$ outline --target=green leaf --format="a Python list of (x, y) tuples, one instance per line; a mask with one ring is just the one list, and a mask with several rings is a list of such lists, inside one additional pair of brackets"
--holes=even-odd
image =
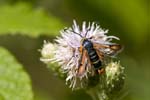
[(45, 34), (46, 35), (56, 35), (60, 32), (59, 31), (63, 26), (62, 22), (60, 20), (49, 14), (46, 14), (43, 9), (39, 8), (31, 8), (33, 7), (29, 4), (25, 3), (17, 3), (19, 4), (11, 5), (5, 5), (0, 7), (0, 34), (18, 34), (29, 35), (27, 36), (37, 37), (37, 36)]
[(1, 47), (0, 48), (0, 100), (33, 100), (33, 96), (32, 92), (31, 83), (30, 79), (26, 72), (23, 70), (22, 65), (18, 63), (14, 57), (6, 50)]

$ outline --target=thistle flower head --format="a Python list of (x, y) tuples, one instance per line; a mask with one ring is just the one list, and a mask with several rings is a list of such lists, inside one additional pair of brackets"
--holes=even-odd
[[(87, 65), (85, 69), (85, 71), (83, 71), (82, 75), (78, 75), (78, 71), (80, 64), (80, 60), (82, 55), (79, 49), (82, 45), (81, 41), (82, 41), (83, 38), (86, 38), (90, 40), (93, 44), (95, 43), (104, 45), (108, 45), (115, 44), (111, 42), (113, 38), (119, 40), (119, 38), (114, 36), (108, 36), (106, 35), (108, 31), (109, 30), (103, 30), (100, 26), (93, 22), (94, 23), (90, 23), (90, 21), (87, 25), (86, 22), (83, 22), (81, 29), (74, 20), (73, 22), (74, 22), (72, 27), (66, 28), (60, 31), (61, 35), (60, 37), (57, 37), (57, 39), (55, 39), (56, 44), (46, 43), (45, 42), (43, 48), (41, 51), (42, 56), (44, 56), (41, 59), (42, 61), (47, 63), (52, 62), (57, 62), (59, 65), (62, 72), (63, 73), (67, 75), (66, 79), (66, 83), (70, 85), (71, 88), (83, 87), (86, 82), (88, 81), (88, 77), (94, 75), (92, 74), (95, 70), (92, 65), (88, 59), (88, 57), (85, 58), (85, 62)], [(105, 53), (109, 51), (111, 52), (110, 49), (101, 49), (98, 51)]]

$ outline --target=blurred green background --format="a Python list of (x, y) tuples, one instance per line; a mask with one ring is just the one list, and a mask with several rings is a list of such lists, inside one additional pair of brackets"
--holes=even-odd
[(0, 45), (6, 48), (16, 57), (19, 62), (23, 64), (24, 68), (29, 74), (32, 80), (33, 89), (35, 96), (35, 100), (93, 100), (90, 96), (83, 91), (79, 91), (73, 92), (65, 85), (65, 81), (58, 78), (51, 70), (47, 69), (45, 64), (39, 61), (40, 56), (40, 52), (37, 50), (42, 48), (43, 40), (47, 40), (52, 41), (59, 33), (60, 29), (72, 25), (72, 20), (74, 19), (81, 25), (82, 21), (94, 21), (100, 24), (103, 29), (109, 29), (109, 35), (114, 35), (120, 38), (120, 41), (117, 42), (124, 45), (125, 47), (122, 53), (118, 57), (121, 61), (121, 65), (125, 67), (126, 79), (122, 94), (119, 100), (150, 100), (150, 50), (150, 46), (149, 15), (149, 4), (148, 0), (0, 0)]

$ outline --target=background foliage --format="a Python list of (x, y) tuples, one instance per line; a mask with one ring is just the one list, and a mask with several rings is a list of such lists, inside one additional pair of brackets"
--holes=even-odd
[[(114, 35), (120, 37), (121, 41), (118, 42), (125, 46), (124, 51), (119, 55), (122, 65), (125, 66), (126, 76), (126, 82), (125, 86), (123, 90), (125, 92), (120, 96), (121, 100), (150, 100), (149, 92), (150, 94), (150, 61), (149, 52), (150, 48), (149, 43), (150, 43), (149, 24), (149, 18), (148, 9), (149, 7), (148, 0), (0, 0), (0, 46), (2, 46), (0, 50), (0, 88), (0, 100), (5, 100), (4, 98), (10, 95), (14, 95), (8, 92), (7, 95), (3, 96), (3, 92), (10, 90), (3, 90), (2, 81), (6, 81), (5, 85), (10, 84), (7, 86), (15, 84), (16, 80), (15, 80), (12, 75), (15, 74), (21, 77), (16, 79), (20, 85), (24, 80), (27, 87), (32, 87), (34, 95), (34, 100), (77, 100), (75, 99), (81, 100), (85, 99), (87, 100), (91, 100), (91, 97), (81, 90), (82, 91), (73, 92), (65, 86), (65, 82), (54, 75), (52, 71), (49, 71), (43, 63), (39, 61), (40, 55), (38, 51), (41, 47), (43, 43), (43, 40), (47, 40), (52, 41), (59, 33), (60, 29), (61, 29), (72, 24), (72, 20), (75, 19), (81, 24), (82, 21), (94, 21), (100, 24), (104, 29), (109, 29), (109, 33)], [(27, 97), (32, 98), (32, 91), (28, 92), (24, 89), (23, 93)], [(4, 69), (5, 72), (10, 71), (10, 75), (8, 77), (13, 81), (6, 80), (7, 73), (2, 74)], [(30, 84), (28, 76), (29, 74), (32, 84)], [(20, 86), (20, 90), (26, 87)], [(10, 61), (10, 59), (17, 59), (17, 61), (15, 60)], [(17, 65), (20, 70), (17, 72)], [(25, 75), (27, 71), (28, 75)], [(18, 100), (24, 100), (23, 98)], [(19, 95), (19, 90), (17, 91)], [(4, 48), (8, 50), (2, 49)], [(11, 54), (7, 52), (11, 52)], [(22, 68), (22, 64), (24, 67)]]
[(23, 71), (21, 64), (20, 64), (16, 61), (14, 57), (9, 54), (8, 51), (2, 48), (0, 48), (1, 55), (0, 56), (0, 99), (3, 100), (20, 100), (18, 99), (25, 100), (32, 100), (33, 98), (33, 96), (30, 84), (31, 84), (28, 76), (26, 72)]

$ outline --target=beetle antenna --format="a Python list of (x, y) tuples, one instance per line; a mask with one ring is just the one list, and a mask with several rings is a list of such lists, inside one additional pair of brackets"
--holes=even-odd
[(87, 32), (88, 33), (90, 29), (88, 29), (85, 34), (85, 38), (87, 36)]
[(72, 32), (78, 35), (83, 38), (84, 37), (80, 34), (72, 30)]
[[(70, 31), (78, 35), (83, 38), (83, 36), (82, 35), (78, 33), (73, 30)], [(64, 28), (64, 31), (68, 30), (66, 29), (68, 28)]]

